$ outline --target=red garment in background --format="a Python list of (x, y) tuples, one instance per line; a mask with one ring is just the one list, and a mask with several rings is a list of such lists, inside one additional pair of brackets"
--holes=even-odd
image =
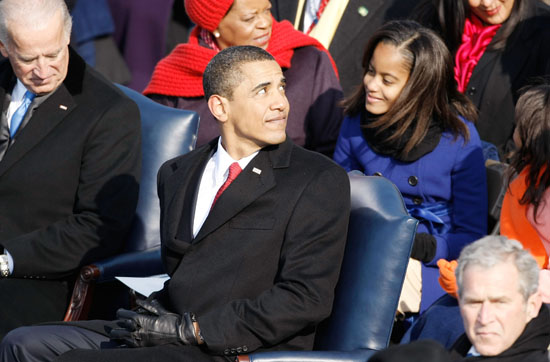
[(455, 60), (455, 78), (458, 84), (458, 89), (462, 94), (465, 91), (474, 69), (491, 41), (498, 30), (501, 26), (501, 24), (485, 26), (479, 18), (472, 14), (465, 22), (462, 37), (462, 42), (456, 53)]
[[(149, 84), (143, 93), (183, 97), (200, 97), (204, 96), (202, 81), (202, 75), (209, 61), (217, 54), (215, 50), (199, 45), (200, 27), (195, 27), (190, 35), (188, 43), (178, 45), (170, 54), (158, 63)], [(317, 40), (298, 31), (287, 21), (277, 22), (273, 18), (272, 33), (267, 50), (282, 68), (289, 68), (291, 64), (291, 59), (296, 48), (308, 46), (313, 46), (325, 52), (329, 57), (337, 75), (337, 68), (329, 53)]]

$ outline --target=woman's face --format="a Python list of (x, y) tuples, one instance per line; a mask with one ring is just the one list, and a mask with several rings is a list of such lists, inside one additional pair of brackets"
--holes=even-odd
[(266, 49), (270, 40), (272, 27), (271, 5), (269, 0), (235, 0), (230, 10), (222, 20), (214, 33), (219, 32), (219, 37), (216, 38), (219, 47), (222, 49), (232, 46), (249, 45), (257, 46)]
[(409, 66), (400, 51), (393, 44), (386, 44), (381, 42), (376, 47), (367, 69), (363, 81), (366, 93), (366, 110), (373, 114), (377, 115), (386, 113), (393, 105), (408, 81), (410, 71)]
[(484, 23), (492, 25), (502, 24), (504, 22), (508, 19), (512, 11), (514, 4), (514, 0), (468, 0), (469, 5), (473, 13), (479, 17)]

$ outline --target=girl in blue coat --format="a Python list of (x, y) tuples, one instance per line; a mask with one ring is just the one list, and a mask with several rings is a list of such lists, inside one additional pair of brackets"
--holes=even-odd
[(475, 108), (465, 96), (457, 92), (454, 80), (452, 59), (443, 41), (433, 32), (412, 21), (394, 21), (382, 26), (370, 39), (365, 50), (363, 60), (364, 71), (363, 84), (353, 95), (344, 101), (346, 117), (342, 125), (334, 156), (335, 160), (347, 170), (359, 170), (366, 174), (383, 176), (391, 180), (400, 190), (410, 214), (420, 220), (398, 310), (404, 313), (423, 311), (444, 292), (438, 284), (437, 259), (455, 260), (463, 247), (486, 234), (487, 212), (486, 178), (480, 139), (474, 125), (469, 121), (476, 118)]

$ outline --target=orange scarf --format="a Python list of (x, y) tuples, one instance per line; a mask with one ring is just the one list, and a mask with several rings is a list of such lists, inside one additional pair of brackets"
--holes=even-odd
[(500, 224), (500, 230), (501, 234), (513, 239), (520, 241), (526, 250), (529, 250), (534, 257), (541, 268), (547, 268), (548, 264), (548, 256), (538, 234), (535, 229), (527, 218), (527, 212), (529, 205), (522, 205), (519, 201), (523, 196), (527, 188), (526, 179), (529, 168), (525, 168), (510, 184), (510, 186), (505, 195), (501, 211)]

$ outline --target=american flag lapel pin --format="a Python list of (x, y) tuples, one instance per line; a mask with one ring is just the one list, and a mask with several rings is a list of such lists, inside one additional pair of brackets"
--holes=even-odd
[(259, 175), (261, 174), (262, 170), (259, 169), (255, 167), (252, 169), (253, 172)]
[(67, 106), (63, 105), (59, 105), (59, 108), (62, 110), (67, 110)]

